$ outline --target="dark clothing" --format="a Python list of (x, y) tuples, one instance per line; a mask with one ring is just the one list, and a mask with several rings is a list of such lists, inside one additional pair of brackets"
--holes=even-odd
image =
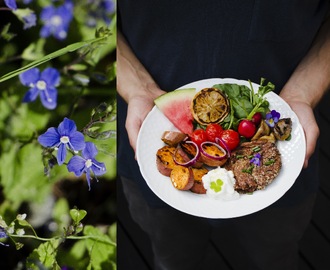
[[(170, 91), (190, 82), (208, 78), (233, 78), (253, 81), (258, 83), (261, 77), (265, 77), (276, 85), (276, 92), (280, 91), (297, 65), (309, 49), (327, 11), (329, 1), (275, 0), (264, 1), (252, 0), (241, 1), (235, 0), (230, 1), (208, 0), (204, 1), (196, 0), (138, 0), (134, 1), (120, 0), (118, 4), (119, 27), (135, 54), (163, 90)], [(132, 150), (129, 144), (125, 127), (125, 123), (127, 107), (124, 101), (119, 97), (118, 102), (118, 124), (119, 132), (118, 173), (137, 182), (150, 205), (163, 208), (166, 204), (156, 197), (148, 187), (141, 175)], [(317, 189), (317, 153), (315, 153), (308, 169), (304, 170), (294, 185), (286, 195), (273, 206), (294, 204), (302, 200), (308, 193), (313, 192)]]

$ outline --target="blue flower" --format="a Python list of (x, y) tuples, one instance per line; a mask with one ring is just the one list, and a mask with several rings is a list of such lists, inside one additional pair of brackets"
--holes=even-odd
[(45, 108), (50, 109), (54, 109), (57, 105), (57, 90), (55, 87), (59, 84), (60, 78), (59, 72), (53, 68), (46, 68), (41, 74), (38, 68), (33, 68), (20, 74), (19, 78), (22, 84), (26, 86), (30, 87), (30, 89), (25, 95), (22, 102), (31, 102), (35, 100), (39, 94), (42, 103)]
[(65, 119), (59, 124), (58, 128), (51, 127), (43, 134), (38, 137), (38, 141), (42, 146), (47, 147), (53, 148), (58, 151), (57, 154), (57, 161), (59, 165), (63, 164), (66, 158), (67, 152), (67, 148), (77, 153), (80, 150), (84, 149), (85, 147), (84, 135), (78, 131), (76, 125), (74, 121), (67, 118), (63, 118)]
[(261, 160), (261, 155), (260, 153), (256, 153), (253, 157), (254, 158), (250, 159), (250, 163), (252, 163), (256, 165), (256, 166), (260, 166), (261, 165), (261, 161), (260, 158)]
[(31, 12), (29, 15), (25, 16), (22, 18), (24, 23), (23, 29), (27, 29), (32, 27), (36, 25), (37, 18), (35, 13)]
[(17, 5), (15, 0), (6, 0), (4, 1), (6, 6), (11, 9), (14, 10), (18, 9), (17, 8)]
[(106, 173), (106, 168), (104, 164), (95, 160), (95, 156), (96, 156), (98, 152), (96, 146), (91, 142), (86, 142), (86, 146), (82, 152), (82, 157), (77, 155), (72, 157), (69, 162), (67, 166), (69, 172), (74, 172), (75, 176), (80, 176), (84, 173), (86, 173), (87, 182), (90, 190), (90, 186), (91, 174), (92, 172), (97, 180), (96, 176), (98, 176), (102, 175)]
[[(8, 238), (8, 236), (5, 229), (2, 227), (0, 227), (0, 239), (7, 238)], [(6, 246), (10, 246), (1, 242), (0, 243), (1, 245)]]
[(67, 37), (68, 30), (73, 16), (73, 6), (71, 2), (67, 1), (64, 5), (58, 7), (50, 6), (45, 7), (41, 12), (40, 17), (44, 25), (40, 32), (41, 37), (45, 38), (53, 35), (56, 39), (63, 40)]
[(86, 21), (88, 26), (91, 27), (95, 27), (97, 23), (97, 20), (103, 20), (108, 26), (111, 22), (111, 18), (110, 17), (115, 11), (115, 4), (113, 0), (89, 0), (88, 3), (90, 7), (88, 17)]
[(274, 127), (277, 122), (279, 121), (280, 117), (280, 113), (275, 110), (272, 110), (272, 111), (266, 114), (266, 118), (265, 121), (268, 125), (270, 127)]

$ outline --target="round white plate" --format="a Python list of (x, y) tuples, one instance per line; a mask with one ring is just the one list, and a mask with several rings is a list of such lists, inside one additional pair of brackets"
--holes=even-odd
[[(282, 197), (290, 188), (294, 183), (302, 168), (305, 155), (305, 138), (303, 130), (296, 115), (290, 108), (288, 104), (275, 93), (271, 92), (266, 95), (271, 108), (281, 113), (281, 118), (290, 117), (292, 121), (292, 139), (289, 141), (278, 141), (277, 145), (281, 154), (282, 162), (282, 168), (276, 179), (268, 186), (263, 190), (256, 191), (252, 194), (242, 194), (237, 200), (227, 201), (218, 200), (210, 198), (206, 195), (195, 194), (189, 191), (181, 191), (174, 188), (169, 178), (164, 176), (157, 171), (156, 160), (156, 151), (165, 144), (160, 140), (163, 132), (169, 130), (177, 130), (169, 120), (155, 106), (150, 112), (143, 123), (138, 137), (137, 146), (137, 159), (142, 175), (150, 188), (157, 196), (169, 205), (185, 213), (197, 216), (211, 218), (232, 218), (247, 215), (258, 211), (272, 204)], [(216, 78), (197, 81), (183, 86), (180, 88), (195, 88), (199, 92), (202, 88), (211, 87), (216, 84), (230, 83), (250, 86), (247, 81), (232, 79), (223, 79)], [(253, 84), (254, 91), (258, 89), (259, 85)]]

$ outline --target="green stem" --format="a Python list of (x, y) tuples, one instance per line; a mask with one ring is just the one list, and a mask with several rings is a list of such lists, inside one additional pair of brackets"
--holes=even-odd
[(71, 44), (63, 48), (49, 54), (24, 66), (20, 68), (10, 72), (0, 77), (0, 83), (18, 75), (21, 73), (30, 69), (38, 66), (53, 59), (63, 55), (69, 52), (73, 52), (84, 47), (96, 42), (107, 39), (107, 36), (102, 36), (104, 37), (100, 37), (92, 39), (86, 41), (78, 42)]
[[(65, 236), (64, 239), (77, 240), (91, 239), (105, 244), (109, 244), (115, 246), (116, 244), (116, 243), (109, 241), (103, 239), (98, 237), (92, 236), (67, 236), (66, 238)], [(59, 237), (47, 238), (40, 237), (36, 235), (10, 235), (10, 237), (19, 238), (29, 238), (34, 239), (45, 242), (50, 241), (54, 239), (59, 239), (64, 237)]]

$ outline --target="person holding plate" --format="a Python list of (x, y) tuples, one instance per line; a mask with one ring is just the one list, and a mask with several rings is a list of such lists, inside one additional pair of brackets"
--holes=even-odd
[[(203, 2), (194, 0), (184, 1), (119, 0), (118, 5), (118, 33), (117, 52), (118, 120), (119, 135), (118, 152), (118, 171), (130, 209), (132, 217), (150, 237), (154, 253), (155, 269), (203, 269), (204, 251), (212, 232), (221, 230), (227, 225), (236, 235), (235, 240), (243, 247), (247, 259), (245, 269), (297, 269), (298, 243), (310, 220), (314, 201), (318, 186), (317, 155), (317, 142), (319, 131), (314, 110), (324, 94), (330, 88), (330, 12), (328, 0), (309, 1), (287, 0), (273, 1), (221, 1), (210, 0)], [(276, 92), (287, 102), (298, 117), (305, 133), (306, 141), (306, 151), (304, 168), (290, 190), (274, 204), (258, 212), (245, 216), (229, 220), (199, 218), (175, 210), (159, 199), (149, 188), (141, 175), (135, 156), (138, 133), (145, 118), (154, 105), (154, 100), (162, 94), (194, 81), (210, 78), (234, 78), (259, 82), (263, 76), (276, 85)], [(238, 251), (237, 260), (241, 259)]]

